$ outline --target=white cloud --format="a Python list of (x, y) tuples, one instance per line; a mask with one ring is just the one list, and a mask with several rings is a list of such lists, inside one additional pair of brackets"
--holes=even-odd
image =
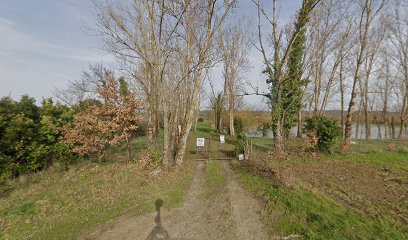
[(47, 40), (47, 36), (40, 38), (31, 35), (19, 29), (19, 24), (11, 19), (0, 18), (0, 32), (2, 36), (0, 40), (0, 79), (1, 84), (0, 91), (0, 97), (12, 93), (14, 97), (18, 97), (23, 94), (29, 94), (39, 99), (53, 95), (54, 86), (64, 87), (67, 81), (78, 78), (89, 63), (96, 62), (110, 63), (113, 59), (109, 56), (94, 48), (78, 47), (72, 46), (66, 48), (66, 44), (51, 42)]

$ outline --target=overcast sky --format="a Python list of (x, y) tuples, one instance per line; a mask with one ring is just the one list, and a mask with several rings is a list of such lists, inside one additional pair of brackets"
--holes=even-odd
[[(102, 62), (107, 65), (114, 63), (114, 59), (99, 49), (99, 39), (91, 34), (84, 26), (92, 26), (94, 22), (92, 0), (0, 0), (1, 5), (0, 10), (0, 97), (10, 96), (14, 99), (19, 99), (21, 95), (28, 94), (40, 100), (44, 97), (54, 97), (53, 92), (55, 88), (63, 88), (69, 80), (78, 79), (90, 63)], [(246, 77), (266, 90), (265, 77), (260, 74), (262, 70), (262, 58), (255, 48), (249, 55), (252, 67)], [(286, 22), (296, 11), (300, 4), (300, 0), (281, 0), (280, 15), (282, 22)], [(253, 19), (256, 15), (256, 7), (248, 0), (239, 0), (239, 8), (235, 14)], [(255, 97), (248, 97), (247, 102), (254, 104), (261, 100)], [(265, 3), (270, 10), (270, 0), (264, 0)], [(219, 74), (215, 74), (214, 79), (222, 78)], [(119, 0), (123, 3), (128, 0)]]

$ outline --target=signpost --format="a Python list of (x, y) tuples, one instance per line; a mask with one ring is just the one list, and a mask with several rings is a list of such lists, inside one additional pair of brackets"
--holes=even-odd
[(197, 147), (204, 147), (205, 145), (205, 138), (197, 138), (197, 144), (196, 142)]
[(220, 135), (220, 143), (223, 144), (225, 143), (225, 136), (224, 135)]

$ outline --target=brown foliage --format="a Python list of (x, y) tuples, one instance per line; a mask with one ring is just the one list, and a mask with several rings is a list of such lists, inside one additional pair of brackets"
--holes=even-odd
[(152, 159), (151, 159), (149, 155), (147, 155), (142, 157), (141, 157), (139, 161), (140, 165), (142, 169), (148, 169), (149, 167), (153, 165)]
[(387, 146), (388, 151), (393, 152), (395, 152), (397, 149), (397, 144), (393, 143), (389, 143)]
[(318, 143), (319, 138), (318, 138), (316, 130), (315, 132), (307, 133), (307, 138), (302, 140), (304, 147), (305, 145), (305, 150), (310, 150), (315, 151)]
[(81, 111), (74, 116), (74, 121), (63, 128), (64, 137), (62, 141), (74, 145), (73, 151), (80, 154), (96, 153), (103, 152), (106, 146), (116, 145), (122, 142), (128, 142), (131, 133), (138, 128), (137, 123), (141, 120), (141, 116), (136, 111), (141, 108), (141, 103), (135, 99), (134, 93), (126, 96), (121, 96), (118, 81), (111, 75), (109, 75), (105, 85), (97, 89), (97, 93), (102, 101), (102, 105), (97, 101), (88, 101), (86, 109)]

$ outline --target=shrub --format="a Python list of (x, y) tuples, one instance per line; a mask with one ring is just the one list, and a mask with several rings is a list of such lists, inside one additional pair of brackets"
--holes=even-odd
[(263, 137), (267, 137), (268, 131), (272, 129), (272, 124), (269, 122), (264, 122), (262, 125), (262, 133)]
[(244, 149), (246, 142), (247, 139), (245, 135), (241, 132), (238, 134), (237, 135), (237, 140), (235, 146), (235, 153), (237, 157), (239, 154), (243, 154), (244, 153)]
[(341, 128), (337, 121), (329, 119), (325, 117), (313, 117), (307, 119), (304, 130), (308, 136), (317, 136), (317, 143), (314, 150), (325, 152), (331, 152), (332, 149), (341, 133)]
[(236, 117), (234, 119), (234, 129), (236, 134), (238, 135), (242, 133), (243, 131), (243, 122), (242, 118)]
[(198, 122), (203, 122), (204, 120), (204, 118), (200, 117), (198, 118)]
[(12, 176), (13, 171), (12, 170), (13, 165), (12, 160), (9, 156), (7, 156), (0, 152), (0, 184), (7, 178), (11, 176)]
[(72, 111), (69, 107), (53, 102), (51, 98), (43, 99), (40, 107), (35, 104), (35, 99), (25, 95), (19, 101), (15, 101), (7, 97), (0, 99), (0, 178), (4, 179), (10, 177), (20, 175), (24, 173), (37, 171), (46, 168), (56, 161), (66, 157), (71, 151), (70, 147), (59, 143), (59, 139), (61, 136), (59, 129), (72, 120)]

